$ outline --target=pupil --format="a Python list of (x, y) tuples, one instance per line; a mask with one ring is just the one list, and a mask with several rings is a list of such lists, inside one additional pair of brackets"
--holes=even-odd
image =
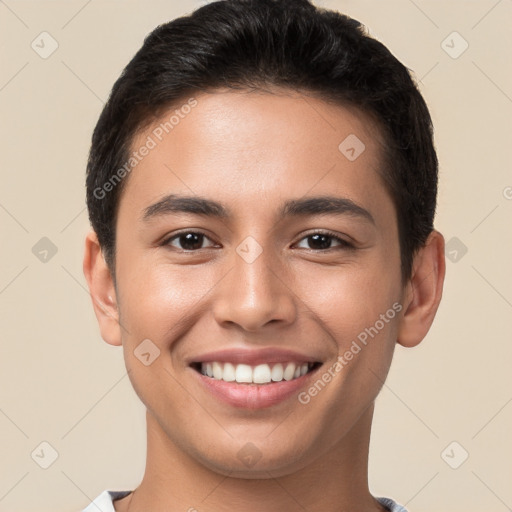
[[(311, 247), (312, 243), (309, 243), (310, 247), (310, 248), (317, 249), (326, 249), (330, 247), (330, 236), (326, 235), (318, 234), (317, 234), (309, 236), (310, 240), (314, 240), (314, 242), (321, 242), (315, 247)], [(312, 244), (315, 245), (315, 243)]]
[[(180, 242), (183, 249), (188, 250), (193, 250), (199, 248), (201, 248), (203, 235), (194, 233), (189, 233), (180, 236)], [(199, 247), (195, 247), (198, 243)]]

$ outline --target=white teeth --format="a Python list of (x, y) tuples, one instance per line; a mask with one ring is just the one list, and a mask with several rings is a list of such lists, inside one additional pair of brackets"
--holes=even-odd
[(288, 363), (284, 371), (284, 376), (283, 374), (284, 379), (288, 381), (294, 378), (295, 368), (296, 365), (293, 363)]
[(218, 380), (219, 380), (223, 378), (223, 369), (219, 362), (214, 362), (212, 363), (213, 377)]
[(271, 373), (271, 377), (272, 381), (282, 381), (283, 379), (283, 365), (279, 363), (273, 366)]
[(258, 384), (267, 383), (271, 381), (271, 372), (270, 368), (268, 364), (262, 364), (255, 367), (253, 371), (253, 382)]
[(240, 364), (236, 366), (235, 374), (235, 378), (236, 382), (241, 383), (249, 383), (253, 382), (252, 378), (253, 378), (251, 366), (243, 364)]
[(235, 365), (228, 362), (209, 362), (201, 364), (201, 373), (217, 380), (222, 380), (229, 382), (264, 384), (272, 382), (279, 382), (283, 380), (289, 381), (302, 376), (306, 374), (313, 365), (308, 363), (298, 364), (291, 362), (283, 364), (282, 363), (270, 364), (260, 364), (253, 367), (246, 364), (239, 364)]
[(235, 381), (236, 376), (235, 372), (235, 368), (233, 364), (229, 363), (225, 363), (224, 366), (222, 379), (225, 381), (230, 382)]

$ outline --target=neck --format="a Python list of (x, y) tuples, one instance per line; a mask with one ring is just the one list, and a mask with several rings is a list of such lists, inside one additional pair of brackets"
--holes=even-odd
[(274, 477), (270, 471), (267, 476), (253, 479), (231, 477), (217, 473), (207, 468), (172, 442), (152, 415), (147, 411), (147, 458), (145, 474), (141, 483), (132, 494), (114, 503), (116, 512), (141, 512), (145, 510), (173, 512), (178, 511), (201, 512), (205, 511), (230, 512), (235, 508), (249, 512), (309, 511), (314, 512), (347, 512), (355, 510), (363, 512), (373, 512), (386, 510), (370, 494), (367, 481), (369, 440), (374, 407), (373, 403), (362, 415), (347, 434), (328, 453), (320, 454), (314, 463), (284, 476)]

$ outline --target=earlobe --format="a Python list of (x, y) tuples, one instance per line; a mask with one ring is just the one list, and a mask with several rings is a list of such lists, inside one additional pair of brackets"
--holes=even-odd
[(98, 241), (96, 233), (92, 230), (86, 235), (83, 265), (83, 271), (87, 281), (94, 311), (97, 319), (103, 340), (112, 345), (121, 345), (122, 343), (119, 321), (119, 315), (115, 288), (111, 274)]
[(405, 290), (404, 311), (398, 330), (397, 342), (406, 347), (412, 347), (418, 345), (424, 338), (430, 329), (438, 308), (442, 295), (445, 271), (444, 237), (434, 229), (429, 236), (424, 246), (420, 248), (414, 258), (412, 275)]

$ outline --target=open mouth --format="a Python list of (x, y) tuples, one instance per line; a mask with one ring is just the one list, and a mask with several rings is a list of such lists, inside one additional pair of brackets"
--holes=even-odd
[(295, 380), (317, 369), (323, 363), (315, 362), (300, 363), (291, 361), (283, 363), (267, 363), (255, 365), (239, 364), (224, 362), (210, 361), (212, 362), (202, 362), (192, 363), (191, 367), (203, 375), (219, 381), (230, 382), (240, 384), (255, 384), (262, 385)]

